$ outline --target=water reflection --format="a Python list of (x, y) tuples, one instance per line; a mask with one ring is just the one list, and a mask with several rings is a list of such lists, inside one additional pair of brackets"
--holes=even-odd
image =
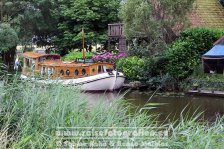
[[(212, 121), (219, 115), (222, 116), (224, 113), (224, 98), (210, 97), (204, 97), (184, 96), (178, 96), (174, 97), (170, 96), (157, 95), (152, 98), (149, 102), (154, 103), (167, 103), (167, 104), (159, 106), (155, 109), (149, 110), (150, 113), (156, 114), (160, 114), (160, 120), (162, 121), (166, 119), (169, 120), (169, 119), (174, 120), (179, 119), (182, 112), (183, 116), (189, 115), (188, 116), (190, 117), (195, 114), (197, 114), (203, 111), (204, 112), (202, 116), (204, 119)], [(148, 92), (130, 91), (132, 92), (128, 92), (124, 97), (124, 101), (125, 100), (140, 108), (144, 106), (150, 98), (151, 94)], [(85, 93), (88, 97), (89, 102), (92, 104), (96, 103), (98, 101), (102, 100), (107, 104), (111, 103), (114, 100), (120, 97), (121, 93), (119, 92), (113, 92), (108, 93)]]
[(88, 101), (90, 105), (92, 105), (96, 104), (101, 101), (106, 105), (108, 105), (115, 100), (121, 98), (122, 94), (123, 93), (117, 92), (107, 92), (103, 93), (82, 93), (85, 94), (86, 98)]
[[(159, 96), (155, 96), (148, 102), (155, 103), (167, 103), (166, 105), (162, 105), (155, 109), (151, 110), (152, 113), (155, 113), (160, 114), (160, 120), (165, 120), (168, 116), (168, 119), (179, 119), (181, 114), (184, 116), (188, 115), (188, 117), (190, 117), (201, 112), (204, 112), (202, 116), (204, 118), (211, 121), (211, 120), (215, 120), (215, 119), (218, 115), (222, 116), (224, 112), (224, 99), (222, 98), (210, 97), (205, 97), (183, 96), (171, 97)], [(127, 94), (126, 93), (125, 99), (136, 105), (140, 107), (144, 106), (145, 104), (148, 100), (150, 96), (150, 95), (146, 93), (135, 92), (131, 92)]]

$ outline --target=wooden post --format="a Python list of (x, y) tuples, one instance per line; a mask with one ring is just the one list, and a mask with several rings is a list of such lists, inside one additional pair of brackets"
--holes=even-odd
[(126, 38), (123, 36), (122, 35), (119, 39), (119, 53), (126, 53), (127, 51), (127, 49)]
[(85, 50), (84, 47), (85, 49), (84, 45), (85, 47), (84, 34), (84, 29), (82, 27), (82, 51), (83, 59), (85, 59)]

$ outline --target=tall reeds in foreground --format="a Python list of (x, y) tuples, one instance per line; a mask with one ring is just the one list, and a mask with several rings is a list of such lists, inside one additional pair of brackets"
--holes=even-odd
[(9, 148), (55, 148), (55, 140), (56, 142), (55, 129), (58, 127), (159, 127), (166, 127), (169, 131), (169, 138), (166, 140), (170, 148), (222, 148), (224, 145), (224, 124), (223, 118), (219, 118), (215, 123), (197, 122), (198, 115), (189, 119), (186, 119), (182, 117), (180, 122), (171, 122), (167, 124), (161, 125), (158, 124), (155, 116), (150, 114), (145, 110), (129, 113), (130, 106), (121, 99), (117, 99), (109, 105), (106, 105), (102, 102), (90, 106), (87, 101), (85, 95), (81, 94), (79, 89), (75, 87), (64, 87), (60, 85), (43, 86), (43, 85), (32, 82), (23, 82), (19, 81), (15, 78), (10, 81), (2, 87), (0, 87), (0, 107), (1, 111), (0, 116), (0, 148), (8, 147)]
[(122, 100), (117, 100), (108, 106), (104, 105), (102, 101), (93, 106), (88, 104), (85, 95), (81, 94), (79, 89), (75, 87), (64, 87), (60, 85), (43, 86), (32, 82), (22, 82), (15, 80), (0, 89), (1, 97), (0, 104), (2, 109), (1, 114), (1, 123), (0, 127), (2, 132), (6, 131), (4, 138), (6, 137), (7, 143), (11, 148), (52, 148), (55, 146), (55, 129), (58, 127), (113, 127), (125, 126), (130, 127), (139, 126), (145, 126), (151, 123), (150, 120), (150, 116), (148, 116), (144, 113), (137, 115), (130, 115), (128, 112), (128, 105), (122, 106)]

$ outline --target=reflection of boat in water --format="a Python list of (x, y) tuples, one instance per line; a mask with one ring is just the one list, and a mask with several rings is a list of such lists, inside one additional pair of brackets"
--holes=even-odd
[(58, 83), (62, 83), (64, 85), (81, 85), (81, 90), (90, 91), (96, 91), (109, 90), (109, 91), (113, 90), (118, 89), (123, 86), (125, 78), (123, 74), (112, 69), (114, 64), (106, 62), (93, 62), (93, 60), (87, 59), (78, 59), (73, 62), (65, 62), (61, 61), (60, 55), (50, 54), (43, 54), (32, 52), (25, 52), (24, 55), (24, 64), (22, 73), (21, 78), (26, 79), (32, 78), (32, 76), (39, 76), (45, 79), (37, 80), (38, 82), (46, 84)]
[(86, 99), (87, 99), (89, 105), (92, 106), (97, 104), (102, 103), (106, 106), (109, 106), (112, 102), (116, 102), (114, 101), (120, 99), (124, 96), (121, 92), (115, 91), (113, 92), (103, 92), (105, 93), (99, 92), (87, 92), (81, 93), (85, 98)]

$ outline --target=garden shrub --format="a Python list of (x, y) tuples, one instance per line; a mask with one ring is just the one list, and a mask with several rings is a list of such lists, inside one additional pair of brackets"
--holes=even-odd
[(148, 63), (150, 63), (145, 60), (147, 59), (143, 59), (136, 56), (131, 56), (133, 57), (121, 58), (117, 63), (117, 68), (124, 73), (127, 79), (132, 80), (147, 80), (148, 76)]
[(151, 55), (152, 54), (150, 50), (146, 47), (140, 46), (135, 46), (134, 45), (130, 46), (130, 49), (128, 51), (128, 55), (131, 56), (145, 57)]
[[(201, 56), (205, 53), (212, 48), (214, 42), (220, 38), (224, 34), (224, 30), (213, 29), (198, 27), (196, 28), (190, 28), (181, 33), (180, 37), (173, 43), (169, 46), (165, 53), (162, 53), (162, 55), (157, 55), (157, 56), (150, 54), (150, 52), (147, 48), (141, 47), (132, 47), (128, 54), (132, 57), (126, 60), (121, 60), (118, 65), (125, 74), (128, 79), (146, 80), (152, 78), (150, 77), (155, 77), (159, 76), (160, 77), (166, 75), (167, 73), (177, 80), (181, 80), (186, 78), (191, 75), (193, 71), (196, 66), (201, 63)], [(135, 64), (140, 58), (144, 58), (140, 61), (144, 61), (144, 67), (139, 68), (141, 69), (133, 70), (134, 68), (142, 64)], [(137, 61), (136, 56), (137, 54), (139, 58), (140, 57)], [(141, 71), (141, 75), (136, 73)], [(128, 62), (132, 60), (136, 62)], [(135, 74), (130, 74), (133, 72)]]
[(183, 79), (190, 75), (191, 74), (193, 69), (199, 62), (199, 57), (196, 51), (194, 50), (192, 50), (195, 45), (195, 44), (188, 41), (180, 41), (173, 44), (168, 51), (167, 54), (168, 60), (169, 58), (168, 64), (166, 68), (170, 75), (171, 75), (177, 79)]
[(150, 86), (150, 89), (153, 90), (160, 89), (162, 91), (166, 91), (177, 90), (178, 86), (177, 88), (177, 82), (171, 75), (167, 74), (163, 74), (163, 75), (151, 77), (149, 79), (147, 82)]
[(151, 63), (147, 63), (150, 65), (148, 65), (150, 72), (150, 74), (152, 77), (164, 75), (166, 74), (166, 71), (165, 70), (168, 63), (168, 59), (169, 60), (166, 56), (162, 55), (154, 57), (151, 59)]
[(209, 50), (213, 45), (213, 43), (217, 40), (224, 34), (224, 30), (212, 29), (200, 27), (195, 27), (197, 28), (190, 28), (181, 33), (180, 39), (178, 40), (184, 41), (188, 40), (195, 44), (195, 50), (201, 54), (203, 54)]
[(194, 69), (201, 61), (201, 56), (208, 51), (212, 47), (214, 42), (219, 39), (224, 32), (222, 31), (224, 30), (217, 30), (205, 28), (190, 28), (185, 31), (181, 34), (180, 38), (175, 41), (169, 48), (166, 53), (166, 57), (168, 58), (168, 63), (166, 69), (167, 72), (178, 80), (184, 79), (191, 75)]

